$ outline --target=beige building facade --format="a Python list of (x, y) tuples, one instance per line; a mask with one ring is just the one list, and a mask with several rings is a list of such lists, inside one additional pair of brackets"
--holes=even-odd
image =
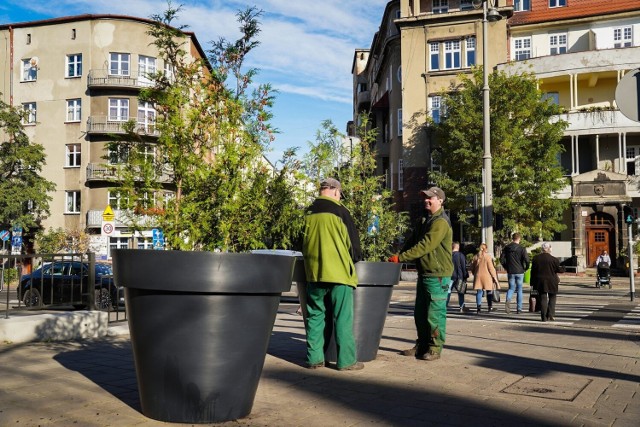
[[(2, 101), (30, 112), (25, 120), (25, 130), (31, 141), (45, 146), (46, 160), (42, 175), (57, 186), (50, 205), (51, 215), (43, 224), (45, 229), (58, 227), (68, 230), (85, 230), (92, 234), (94, 250), (104, 258), (108, 256), (110, 248), (133, 247), (147, 248), (151, 246), (152, 229), (135, 235), (126, 227), (118, 199), (108, 189), (114, 185), (106, 164), (115, 164), (122, 160), (116, 153), (110, 153), (106, 145), (115, 135), (124, 133), (122, 125), (130, 119), (137, 120), (138, 134), (151, 140), (158, 137), (153, 126), (156, 114), (153, 106), (138, 99), (140, 89), (150, 84), (149, 73), (166, 70), (156, 48), (147, 32), (153, 21), (133, 17), (113, 15), (83, 15), (0, 26), (0, 38), (4, 41), (0, 56)], [(103, 211), (110, 205), (115, 214), (115, 228), (108, 236), (102, 231)], [(204, 52), (193, 34), (187, 34), (185, 51), (193, 57), (204, 57)]]
[[(565, 108), (561, 118), (569, 123), (562, 142), (565, 149), (559, 160), (565, 170), (568, 184), (558, 197), (570, 199), (570, 208), (565, 214), (566, 230), (557, 236), (556, 257), (569, 258), (578, 271), (594, 265), (596, 257), (605, 249), (613, 255), (619, 268), (623, 266), (629, 238), (623, 215), (625, 205), (640, 210), (640, 123), (624, 116), (617, 107), (615, 95), (617, 85), (628, 72), (640, 68), (640, 4), (634, 0), (584, 0), (578, 2), (567, 0), (487, 0), (489, 7), (494, 6), (503, 19), (488, 23), (488, 67), (514, 73), (526, 71), (534, 73), (545, 96)], [(378, 144), (389, 143), (379, 153), (379, 162), (387, 178), (387, 186), (396, 191), (397, 207), (414, 215), (419, 211), (418, 190), (429, 184), (429, 171), (439, 167), (431, 161), (432, 140), (429, 133), (430, 124), (440, 119), (439, 93), (456, 84), (456, 75), (468, 72), (473, 65), (482, 65), (482, 22), (483, 16), (482, 1), (464, 0), (396, 0), (388, 3), (370, 49), (356, 49), (352, 73), (354, 77), (354, 121), (360, 112), (369, 111), (377, 118), (376, 123), (384, 136), (381, 125), (402, 116), (401, 130), (387, 140), (379, 139)], [(394, 94), (385, 83), (393, 71), (389, 64), (395, 64), (401, 71), (400, 93)], [(359, 96), (359, 86), (369, 89), (367, 96)]]

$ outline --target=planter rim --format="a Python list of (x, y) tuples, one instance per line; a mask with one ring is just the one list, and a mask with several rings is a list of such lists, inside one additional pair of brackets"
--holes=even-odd
[(270, 254), (200, 252), (146, 250), (136, 249), (117, 249), (112, 251), (114, 278), (117, 286), (172, 292), (239, 294), (258, 294), (281, 293), (289, 290), (292, 284), (292, 275), (296, 258), (289, 256)]

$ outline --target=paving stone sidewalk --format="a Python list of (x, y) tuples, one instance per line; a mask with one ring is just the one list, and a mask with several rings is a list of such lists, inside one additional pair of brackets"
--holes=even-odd
[[(536, 315), (528, 312), (521, 315), (532, 322), (494, 321), (497, 316), (451, 316), (448, 322), (446, 347), (441, 361), (429, 362), (401, 356), (397, 352), (413, 345), (415, 334), (412, 316), (395, 309), (387, 319), (378, 357), (361, 371), (341, 372), (328, 368), (309, 370), (304, 368), (305, 345), (302, 318), (294, 314), (296, 304), (282, 304), (278, 314), (252, 412), (247, 418), (222, 424), (228, 426), (359, 426), (370, 425), (415, 426), (638, 426), (640, 418), (640, 332), (635, 330), (535, 322)], [(55, 343), (3, 344), (0, 348), (0, 425), (5, 426), (164, 426), (175, 425), (152, 420), (141, 414), (129, 339), (124, 335), (107, 339)], [(611, 297), (614, 305), (631, 304), (624, 298)]]

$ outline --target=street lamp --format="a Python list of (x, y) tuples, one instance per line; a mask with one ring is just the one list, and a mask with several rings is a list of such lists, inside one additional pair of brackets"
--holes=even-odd
[(488, 22), (496, 22), (503, 18), (496, 9), (494, 4), (494, 0), (482, 0), (483, 12), (483, 19), (482, 23), (483, 35), (483, 39), (482, 43), (483, 49), (483, 143), (484, 150), (483, 159), (483, 167), (484, 171), (483, 176), (484, 198), (482, 219), (483, 225), (483, 238), (489, 253), (494, 255), (493, 234), (492, 176), (492, 158), (490, 148), (490, 111), (488, 73)]

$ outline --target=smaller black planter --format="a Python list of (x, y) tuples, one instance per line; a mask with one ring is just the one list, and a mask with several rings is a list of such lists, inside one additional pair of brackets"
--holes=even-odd
[(269, 255), (137, 250), (114, 250), (113, 255), (115, 280), (118, 285), (124, 287), (134, 359), (143, 414), (156, 420), (185, 423), (211, 423), (229, 421), (247, 416), (251, 412), (281, 294), (290, 288), (295, 258)]
[[(357, 357), (358, 361), (365, 362), (371, 361), (376, 358), (394, 286), (400, 281), (401, 264), (385, 262), (369, 262), (361, 261), (355, 264), (359, 282), (354, 294), (354, 323), (353, 327), (356, 344)], [(296, 265), (297, 277), (294, 273), (294, 281), (298, 281), (298, 291), (301, 304), (303, 308), (303, 313), (306, 313), (306, 285), (298, 280), (300, 269), (304, 275), (304, 267), (301, 260)], [(333, 334), (325, 352), (325, 360), (334, 363), (337, 359), (335, 339)]]

